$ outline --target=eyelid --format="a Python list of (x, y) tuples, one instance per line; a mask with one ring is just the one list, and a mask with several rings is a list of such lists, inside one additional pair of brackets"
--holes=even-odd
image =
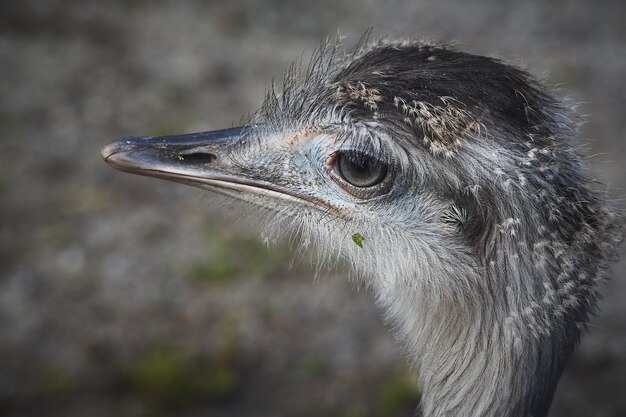
[(339, 154), (346, 153), (356, 155), (363, 155), (369, 158), (374, 159), (379, 163), (385, 165), (390, 169), (391, 164), (369, 152), (365, 152), (360, 149), (356, 148), (345, 148), (343, 149), (338, 149), (331, 153), (326, 163), (327, 168), (331, 170), (337, 176), (341, 178), (341, 174), (337, 166), (337, 158)]
[(336, 159), (338, 154), (343, 153), (354, 155), (362, 155), (368, 158), (373, 159), (382, 164), (391, 165), (392, 161), (391, 159), (383, 158), (380, 157), (380, 153), (375, 153), (363, 148), (353, 147), (343, 148), (337, 149), (331, 153), (329, 157), (329, 161), (331, 160), (334, 162)]
[[(352, 196), (362, 201), (374, 199), (383, 195), (390, 190), (393, 183), (393, 179), (396, 171), (393, 163), (390, 163), (378, 156), (373, 155), (369, 152), (364, 152), (358, 148), (345, 148), (338, 149), (331, 153), (328, 158), (326, 164), (327, 169), (331, 177), (341, 188)], [(337, 166), (337, 158), (339, 154), (351, 151), (375, 159), (386, 166), (387, 170), (386, 176), (380, 183), (369, 188), (362, 188), (352, 185), (343, 178)]]

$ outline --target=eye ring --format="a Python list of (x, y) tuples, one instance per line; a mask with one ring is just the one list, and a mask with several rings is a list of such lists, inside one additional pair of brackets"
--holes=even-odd
[(354, 196), (361, 199), (368, 199), (380, 195), (387, 191), (391, 183), (390, 179), (392, 173), (392, 169), (390, 165), (378, 158), (368, 153), (357, 150), (338, 150), (331, 155), (328, 164), (333, 180), (345, 190)]

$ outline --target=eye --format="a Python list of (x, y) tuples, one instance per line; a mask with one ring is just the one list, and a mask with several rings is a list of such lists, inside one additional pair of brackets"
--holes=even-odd
[(366, 188), (376, 186), (384, 180), (387, 174), (388, 169), (386, 164), (379, 160), (371, 156), (361, 152), (355, 151), (340, 151), (336, 153), (334, 165), (339, 176), (351, 185), (358, 188)]

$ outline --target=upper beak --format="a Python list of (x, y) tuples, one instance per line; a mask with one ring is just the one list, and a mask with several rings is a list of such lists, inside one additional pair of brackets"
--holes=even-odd
[(249, 131), (250, 127), (240, 127), (215, 131), (166, 136), (128, 137), (113, 142), (102, 148), (101, 155), (108, 164), (117, 169), (141, 175), (153, 176), (167, 179), (180, 180), (185, 178), (202, 177), (209, 173), (214, 173), (219, 170), (227, 149), (242, 140), (245, 134)]

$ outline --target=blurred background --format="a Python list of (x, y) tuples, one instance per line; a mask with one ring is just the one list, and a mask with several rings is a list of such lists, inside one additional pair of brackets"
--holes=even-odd
[[(622, 1), (473, 1), (389, 1), (325, 0), (314, 2), (268, 1), (4, 1), (0, 6), (0, 416), (313, 416), (360, 417), (411, 416), (419, 394), (407, 366), (367, 294), (352, 287), (341, 269), (316, 275), (310, 261), (294, 261), (286, 243), (268, 249), (258, 243), (255, 229), (224, 221), (206, 191), (113, 171), (100, 159), (99, 148), (117, 136), (166, 134), (229, 127), (259, 106), (268, 80), (279, 77), (292, 58), (308, 57), (321, 39), (342, 31), (349, 47), (371, 26), (376, 34), (457, 42), (460, 49), (504, 58), (527, 68), (579, 104), (579, 112), (588, 116), (581, 143), (596, 176), (621, 203), (626, 183), (626, 3)], [(564, 374), (552, 408), (552, 416), (618, 417), (626, 414), (626, 263), (614, 266), (602, 309)]]

